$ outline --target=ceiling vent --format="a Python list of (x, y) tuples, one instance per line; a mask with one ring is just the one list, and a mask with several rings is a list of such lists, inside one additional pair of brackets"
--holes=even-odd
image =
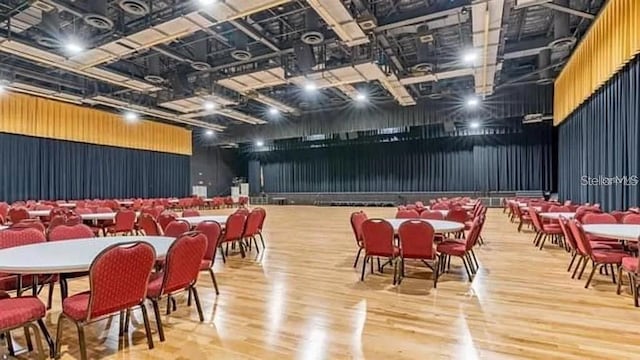
[(160, 58), (157, 56), (153, 56), (148, 58), (147, 63), (147, 75), (144, 76), (144, 79), (149, 82), (155, 84), (161, 84), (167, 80), (163, 77), (161, 75)]
[(377, 26), (377, 20), (375, 16), (369, 15), (365, 15), (360, 17), (356, 20), (361, 29), (366, 32), (372, 32)]
[(431, 73), (435, 71), (435, 65), (436, 61), (435, 54), (434, 38), (429, 30), (428, 26), (425, 25), (418, 28), (416, 41), (417, 55), (417, 63), (413, 67), (413, 71), (418, 72)]
[(203, 32), (195, 34), (199, 38), (192, 44), (192, 51), (194, 55), (194, 60), (191, 64), (192, 68), (197, 71), (203, 71), (208, 70), (212, 67), (207, 63), (208, 57), (209, 44), (207, 38), (207, 34)]
[(107, 0), (93, 0), (89, 2), (89, 13), (85, 15), (83, 19), (85, 23), (93, 27), (98, 29), (105, 30), (112, 29), (114, 25), (113, 21), (109, 19), (107, 11)]
[(235, 48), (231, 53), (231, 57), (239, 61), (244, 61), (249, 60), (253, 57), (249, 51), (248, 44), (248, 40), (247, 36), (239, 31), (236, 31), (232, 36), (233, 44)]
[(195, 61), (191, 63), (191, 66), (194, 70), (199, 71), (203, 71), (208, 70), (212, 67), (207, 63), (205, 62)]
[(324, 35), (320, 31), (320, 20), (318, 16), (314, 10), (308, 9), (305, 15), (305, 20), (306, 30), (301, 36), (301, 41), (309, 45), (316, 45), (321, 44), (324, 40)]
[[(568, 13), (557, 11), (553, 12), (553, 22), (554, 40), (548, 44), (552, 50), (558, 51), (569, 50), (574, 46), (577, 40), (572, 34), (570, 30), (570, 18)], [(558, 0), (554, 3), (559, 6), (569, 7), (569, 0)]]
[(131, 15), (136, 16), (143, 16), (149, 14), (149, 8), (146, 3), (140, 0), (121, 0), (118, 4), (122, 10)]

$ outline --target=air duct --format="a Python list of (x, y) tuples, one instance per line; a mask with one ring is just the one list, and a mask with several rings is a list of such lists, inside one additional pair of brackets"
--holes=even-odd
[(434, 37), (430, 32), (428, 26), (419, 26), (416, 39), (417, 58), (417, 62), (413, 69), (418, 72), (432, 73), (435, 69), (435, 54)]
[(551, 49), (545, 48), (538, 54), (538, 58), (539, 80), (535, 81), (539, 85), (545, 85), (553, 83), (553, 76), (551, 66), (550, 68), (551, 62)]
[(232, 42), (235, 48), (231, 53), (231, 57), (239, 61), (244, 61), (249, 60), (253, 57), (249, 51), (248, 44), (248, 39), (246, 35), (240, 31), (235, 31), (232, 36)]
[(41, 35), (36, 38), (36, 42), (40, 45), (49, 48), (58, 48), (62, 46), (60, 39), (61, 38), (59, 29), (60, 27), (60, 23), (59, 12), (55, 10), (47, 12), (43, 12), (42, 15), (41, 27), (47, 35)]
[(202, 32), (197, 33), (198, 38), (195, 42), (192, 47), (194, 60), (191, 64), (192, 68), (198, 71), (203, 71), (207, 70), (211, 68), (207, 61), (208, 53), (208, 43), (206, 33)]
[(121, 0), (118, 4), (125, 12), (133, 16), (143, 16), (149, 14), (149, 7), (144, 1), (140, 0)]
[[(572, 47), (576, 42), (576, 38), (572, 36), (570, 29), (569, 14), (561, 11), (555, 11), (553, 16), (554, 36), (554, 40), (549, 45), (549, 47), (555, 50), (565, 50)], [(569, 0), (556, 0), (554, 4), (564, 7), (569, 7)]]
[(174, 97), (182, 97), (187, 95), (191, 93), (190, 89), (190, 85), (186, 73), (185, 68), (179, 67), (174, 73), (174, 74), (171, 78), (171, 83), (174, 93)]
[(84, 22), (89, 25), (98, 29), (105, 30), (112, 29), (114, 25), (113, 21), (109, 18), (108, 13), (108, 0), (93, 0), (88, 2), (89, 3), (88, 10), (87, 14), (83, 17)]
[(147, 81), (154, 84), (161, 84), (166, 80), (161, 75), (160, 56), (151, 56), (147, 58), (147, 75), (143, 78)]
[(301, 35), (301, 39), (305, 44), (312, 45), (316, 45), (321, 44), (324, 40), (324, 36), (320, 30), (320, 19), (316, 12), (312, 9), (307, 9), (305, 16), (305, 27), (306, 31)]

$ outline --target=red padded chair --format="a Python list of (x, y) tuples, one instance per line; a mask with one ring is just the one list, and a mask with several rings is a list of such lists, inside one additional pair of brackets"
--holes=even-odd
[(145, 236), (158, 236), (162, 235), (161, 230), (159, 225), (151, 214), (145, 213), (141, 213), (138, 219), (138, 229), (144, 232)]
[(351, 214), (350, 221), (356, 243), (358, 250), (354, 263), (353, 267), (356, 268), (361, 252), (363, 248), (362, 231), (362, 225), (368, 218), (366, 214), (362, 211), (358, 211), (360, 212), (355, 212)]
[(533, 210), (529, 213), (536, 232), (533, 242), (536, 247), (539, 246), (540, 250), (542, 250), (547, 239), (547, 238), (551, 237), (552, 239), (559, 240), (562, 234), (562, 229), (558, 223), (544, 223), (541, 218), (538, 211)]
[(525, 225), (530, 225), (532, 224), (532, 220), (530, 214), (527, 212), (523, 212), (522, 210), (517, 203), (512, 205), (512, 206), (514, 213), (515, 219), (516, 217), (519, 221), (518, 229), (517, 227), (518, 232), (521, 232), (522, 227)]
[[(225, 224), (225, 228), (219, 244), (220, 248), (224, 244), (226, 244), (226, 254), (228, 257), (228, 247), (229, 243), (237, 243), (239, 247), (241, 255), (244, 259), (245, 253), (243, 241), (247, 217), (244, 213), (236, 212), (228, 216)], [(225, 252), (222, 252), (222, 257), (224, 262), (226, 262)]]
[(259, 213), (261, 216), (258, 226), (257, 236), (261, 237), (260, 238), (263, 249), (266, 248), (266, 247), (262, 233), (264, 224), (266, 219), (266, 210), (262, 208), (258, 207), (254, 207), (252, 211), (253, 212)]
[(409, 220), (402, 223), (398, 230), (398, 236), (400, 243), (400, 248), (401, 270), (397, 282), (400, 284), (405, 273), (405, 259), (415, 259), (420, 260), (433, 271), (433, 276), (434, 288), (436, 288), (439, 274), (439, 268), (438, 255), (434, 246), (435, 232), (432, 225), (426, 222), (417, 220)]
[(168, 224), (164, 232), (164, 236), (173, 237), (177, 238), (183, 234), (189, 232), (190, 228), (190, 224), (183, 220), (174, 220)]
[(111, 245), (95, 257), (89, 270), (90, 290), (66, 298), (62, 304), (62, 312), (59, 317), (57, 325), (56, 350), (56, 358), (59, 357), (62, 336), (63, 320), (68, 319), (76, 325), (78, 332), (81, 359), (87, 360), (87, 353), (84, 332), (85, 325), (119, 313), (128, 312), (131, 308), (139, 306), (142, 312), (146, 335), (149, 349), (154, 347), (150, 329), (148, 315), (144, 303), (147, 292), (147, 287), (156, 256), (153, 246), (145, 242), (130, 242)]
[(134, 234), (136, 218), (136, 213), (131, 210), (119, 210), (115, 215), (115, 224), (106, 228), (106, 233), (108, 234), (115, 235), (119, 234), (132, 235)]
[(35, 229), (45, 234), (46, 230), (45, 226), (44, 225), (40, 220), (36, 219), (26, 219), (16, 223), (12, 224), (11, 227), (13, 229), (19, 229), (30, 228)]
[[(367, 219), (362, 225), (362, 238), (365, 254), (360, 281), (364, 281), (365, 270), (368, 262), (371, 261), (371, 273), (373, 273), (373, 257), (383, 257), (388, 258), (390, 262), (394, 264), (394, 273), (393, 284), (396, 285), (397, 265), (397, 260), (400, 254), (399, 248), (394, 245), (394, 229), (390, 223), (383, 219)], [(381, 271), (382, 269), (379, 265)]]
[(200, 212), (198, 210), (194, 209), (185, 209), (182, 214), (182, 217), (195, 217), (200, 216)]
[[(75, 225), (60, 225), (51, 230), (48, 234), (48, 241), (63, 241), (70, 240), (94, 238), (95, 234), (91, 228), (82, 224), (77, 224)], [(67, 290), (68, 288), (67, 279), (87, 276), (88, 272), (79, 272), (75, 273), (60, 274), (59, 279), (61, 286), (61, 299), (66, 299), (68, 294)], [(53, 290), (54, 282), (50, 283), (50, 294)], [(50, 303), (47, 307), (50, 308)]]
[(450, 260), (448, 260), (451, 256), (460, 257), (465, 268), (469, 281), (472, 281), (473, 275), (477, 271), (474, 267), (475, 254), (473, 252), (473, 247), (476, 246), (482, 227), (484, 223), (484, 219), (482, 216), (475, 218), (470, 230), (466, 235), (466, 238), (462, 241), (453, 240), (440, 243), (437, 247), (437, 252), (441, 254), (440, 261), (442, 267), (445, 263), (449, 264)]
[(581, 223), (586, 224), (618, 224), (617, 219), (613, 215), (606, 213), (587, 213), (582, 217)]
[(633, 213), (626, 215), (623, 219), (622, 223), (625, 224), (640, 224), (640, 214), (636, 214)]
[[(152, 302), (160, 339), (161, 341), (165, 340), (159, 309), (158, 303), (161, 297), (165, 295), (169, 297), (174, 293), (187, 290), (191, 296), (192, 294), (195, 301), (200, 321), (204, 321), (204, 318), (198, 294), (195, 286), (204, 256), (206, 252), (208, 239), (204, 234), (197, 232), (189, 232), (182, 235), (173, 242), (168, 251), (165, 260), (165, 265), (163, 271), (154, 273), (149, 281), (147, 289), (147, 298)], [(168, 314), (171, 308), (169, 305), (167, 309)]]
[(582, 267), (578, 277), (580, 279), (590, 259), (592, 263), (592, 270), (584, 288), (587, 288), (591, 282), (597, 268), (600, 267), (609, 265), (611, 268), (611, 274), (613, 283), (616, 284), (615, 276), (616, 272), (612, 265), (621, 266), (623, 258), (629, 255), (621, 250), (597, 250), (593, 248), (584, 231), (581, 224), (575, 220), (568, 221), (569, 229), (570, 229), (576, 241), (579, 251), (582, 255)]
[(561, 206), (553, 205), (549, 207), (547, 212), (571, 212), (570, 208), (567, 206)]
[(8, 217), (9, 221), (15, 224), (21, 221), (30, 219), (30, 216), (28, 210), (24, 207), (15, 207), (8, 210)]
[(47, 228), (47, 232), (49, 232), (55, 228), (55, 227), (66, 224), (68, 218), (64, 215), (55, 215), (57, 216), (52, 217)]
[(627, 273), (629, 279), (631, 292), (634, 299), (634, 303), (635, 307), (639, 307), (639, 290), (638, 279), (640, 276), (639, 272), (640, 266), (640, 258), (636, 257), (628, 256), (622, 259), (621, 265), (618, 270), (618, 279), (617, 294), (620, 294), (621, 287), (623, 283), (622, 276), (623, 278), (623, 272)]
[(431, 210), (449, 210), (449, 205), (445, 203), (439, 202), (441, 203), (436, 203), (431, 206)]
[[(32, 346), (29, 332), (32, 331), (36, 339), (36, 348), (38, 352), (38, 359), (47, 359), (43, 348), (40, 329), (48, 339), (49, 335), (43, 320), (46, 311), (43, 303), (36, 297), (24, 297), (10, 298), (5, 292), (0, 292), (0, 334), (5, 334), (9, 349), (10, 355), (14, 356), (10, 331), (22, 328), (24, 329), (29, 349)], [(40, 330), (34, 325), (38, 324)]]
[(158, 216), (157, 221), (163, 231), (165, 231), (167, 226), (178, 217), (174, 214), (166, 211), (164, 212)]
[(214, 263), (219, 241), (222, 233), (222, 227), (218, 222), (212, 221), (203, 221), (196, 226), (195, 230), (204, 234), (207, 238), (207, 247), (200, 267), (200, 271), (208, 271), (210, 275), (217, 295), (219, 295), (219, 292), (217, 282), (213, 270)]
[(424, 211), (420, 213), (420, 218), (425, 219), (440, 220), (444, 220), (445, 218), (443, 214), (439, 211), (434, 211), (424, 210)]
[(249, 250), (253, 249), (252, 248), (251, 241), (254, 243), (257, 251), (259, 254), (259, 248), (257, 242), (256, 236), (260, 235), (260, 231), (259, 227), (261, 223), (263, 217), (263, 213), (259, 210), (262, 210), (257, 208), (248, 213), (246, 221), (244, 236), (245, 240), (248, 244)]
[(420, 218), (420, 216), (416, 210), (412, 209), (408, 209), (406, 210), (398, 210), (395, 217), (398, 219), (415, 219)]
[(9, 208), (10, 208), (8, 204), (5, 202), (0, 202), (0, 217), (5, 218), (3, 219), (8, 219)]

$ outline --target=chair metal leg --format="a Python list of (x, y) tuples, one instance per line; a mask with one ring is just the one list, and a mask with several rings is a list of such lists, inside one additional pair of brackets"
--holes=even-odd
[(538, 249), (542, 250), (547, 239), (548, 235), (549, 234), (544, 234), (543, 238), (542, 236), (542, 241), (540, 245), (540, 248)]
[(55, 357), (55, 353), (56, 345), (55, 345), (53, 340), (50, 335), (48, 330), (43, 320), (44, 319), (39, 319), (38, 318), (37, 323), (48, 345), (51, 358)]
[(145, 331), (147, 339), (148, 347), (149, 349), (153, 349), (154, 347), (150, 326), (150, 324), (146, 307), (144, 303), (145, 302), (143, 302), (140, 307), (142, 312), (144, 325), (145, 327)]
[(616, 291), (617, 295), (620, 295), (621, 291), (621, 288), (623, 284), (622, 276), (623, 274), (623, 269), (620, 265), (620, 267), (618, 267), (618, 282)]
[(258, 234), (260, 237), (260, 239), (264, 250), (266, 248), (262, 233), (260, 232)]
[(131, 314), (130, 309), (126, 309), (128, 310), (125, 310), (125, 316), (124, 327), (123, 329), (124, 333), (127, 333), (129, 328), (130, 322), (130, 318)]
[(222, 257), (223, 263), (226, 263), (226, 257), (224, 251), (222, 247), (222, 245), (217, 246), (219, 247), (219, 253), (220, 253)]
[(465, 269), (468, 277), (469, 281), (472, 281), (472, 277), (471, 272), (467, 263), (464, 256), (461, 257), (461, 258)]
[(119, 312), (119, 337), (121, 337), (124, 335), (125, 331), (124, 332), (125, 315), (125, 311), (123, 310)]
[(165, 337), (159, 308), (159, 304), (157, 299), (152, 299), (151, 301), (153, 306), (154, 314), (156, 321), (157, 328), (159, 336), (161, 342), (165, 342)]
[(366, 254), (363, 260), (362, 270), (361, 275), (361, 281), (364, 281), (365, 272), (367, 263), (369, 258)]
[(63, 313), (61, 313), (58, 318), (56, 334), (55, 350), (53, 358), (55, 359), (59, 359), (60, 358), (60, 354), (62, 334), (62, 328), (63, 320), (65, 317)]
[[(614, 270), (613, 264), (610, 264), (611, 272), (612, 281), (615, 285), (616, 284), (616, 280), (615, 276), (616, 272)], [(605, 266), (606, 268), (606, 265)]]
[(84, 328), (82, 324), (76, 321), (76, 325), (78, 333), (79, 342), (81, 357), (82, 360), (87, 360), (87, 353), (85, 337)]
[(479, 269), (479, 264), (475, 255), (475, 253), (472, 248), (470, 251), (470, 252), (475, 264), (476, 268)]
[(219, 295), (219, 292), (217, 282), (212, 268), (208, 268), (210, 269), (208, 270), (212, 279), (212, 283), (213, 283), (216, 294), (217, 295)]
[(34, 324), (35, 323), (30, 323), (25, 327), (26, 333), (27, 331), (28, 333), (30, 328), (33, 332), (35, 337), (36, 347), (37, 351), (38, 349), (38, 359), (43, 360), (47, 358), (45, 355), (42, 343), (42, 339), (40, 333), (38, 329)]
[(587, 281), (585, 285), (585, 288), (589, 288), (588, 287), (595, 273), (597, 268), (597, 265), (594, 261), (592, 264), (592, 270), (589, 277), (588, 277)]
[(29, 329), (27, 325), (26, 324), (23, 328), (25, 339), (28, 351), (31, 352), (33, 351), (33, 343), (31, 337), (31, 335)]
[(354, 263), (353, 267), (356, 268), (357, 266), (358, 261), (361, 254), (361, 252), (363, 248), (361, 247), (359, 247)]
[(203, 322), (204, 320), (203, 312), (202, 308), (198, 294), (197, 290), (195, 286), (191, 286), (191, 288), (190, 288), (193, 293), (194, 301), (195, 302), (199, 317), (200, 321)]
[(192, 295), (190, 290), (189, 292), (188, 290), (188, 293), (187, 306), (191, 306)]
[(50, 310), (52, 306), (53, 296), (54, 287), (55, 283), (56, 282), (52, 281), (49, 284), (49, 288), (47, 302), (47, 310)]
[(578, 262), (577, 262), (571, 277), (573, 280), (577, 274), (580, 267), (584, 259), (584, 257), (580, 256), (578, 258)]
[(574, 253), (571, 260), (569, 265), (567, 269), (567, 271), (568, 273), (571, 269), (574, 263), (577, 256), (577, 252), (574, 252)]
[(587, 257), (585, 257), (583, 263), (581, 270), (578, 276), (578, 279), (581, 279), (584, 272), (587, 264), (589, 260)]

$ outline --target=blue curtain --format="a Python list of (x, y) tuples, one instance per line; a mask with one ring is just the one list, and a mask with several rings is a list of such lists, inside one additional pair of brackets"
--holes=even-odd
[(640, 167), (639, 147), (640, 135), (640, 58), (638, 56), (604, 85), (560, 125), (558, 142), (559, 150), (558, 163), (559, 169), (558, 188), (560, 197), (578, 202), (600, 203), (605, 210), (625, 209), (639, 204), (638, 179)]
[(263, 166), (265, 193), (287, 192), (392, 192), (415, 191), (503, 191), (552, 190), (554, 175), (552, 129), (547, 123), (542, 126), (528, 126), (522, 133), (448, 137), (444, 138), (367, 144), (333, 145), (322, 148), (268, 151), (254, 154)]
[(0, 133), (0, 201), (10, 201), (30, 199), (76, 199), (93, 198), (186, 196), (190, 194), (190, 156), (113, 147)]

